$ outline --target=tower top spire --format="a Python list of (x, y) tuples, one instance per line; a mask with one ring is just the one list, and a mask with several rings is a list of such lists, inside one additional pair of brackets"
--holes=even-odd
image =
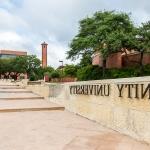
[(44, 42), (40, 45), (49, 45), (45, 42)]

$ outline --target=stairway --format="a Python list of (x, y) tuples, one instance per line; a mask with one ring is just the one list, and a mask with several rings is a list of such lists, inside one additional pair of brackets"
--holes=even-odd
[(22, 87), (19, 86), (11, 83), (9, 82), (0, 82), (0, 113), (9, 112), (16, 112), (33, 111), (49, 111), (60, 110), (64, 110), (65, 108), (56, 104), (52, 103), (49, 101), (44, 99), (44, 97), (42, 97), (34, 93), (32, 93), (32, 91), (27, 90)]

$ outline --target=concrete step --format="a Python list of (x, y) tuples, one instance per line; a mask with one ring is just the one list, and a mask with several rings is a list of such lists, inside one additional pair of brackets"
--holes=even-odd
[(4, 90), (0, 90), (0, 93), (32, 93), (32, 91), (17, 91), (13, 90), (15, 91)]
[(49, 101), (44, 99), (44, 97), (38, 95), (31, 92), (32, 91), (27, 90), (22, 87), (15, 85), (16, 84), (12, 85), (10, 83), (7, 85), (6, 86), (4, 82), (4, 84), (0, 84), (0, 113), (16, 112), (33, 111), (47, 111), (60, 110), (64, 110), (65, 108), (56, 104), (52, 103)]
[(18, 100), (10, 101), (1, 100), (0, 103), (0, 113), (9, 112), (17, 112), (32, 111), (46, 111), (61, 110), (63, 111), (65, 108), (62, 106), (60, 106), (56, 104), (52, 103), (47, 100), (36, 100), (36, 102), (33, 100), (25, 101), (27, 100), (21, 101), (16, 101)]
[[(0, 89), (0, 91), (9, 92), (13, 93), (20, 92), (25, 92), (30, 90), (25, 89)], [(30, 92), (31, 92), (32, 91), (30, 91)]]
[(21, 99), (19, 100), (24, 99), (44, 99), (44, 97), (38, 95), (33, 93), (17, 93), (11, 92), (13, 93), (0, 93), (0, 100), (5, 99), (5, 100), (9, 99), (7, 100), (11, 99), (9, 100), (13, 99), (12, 100), (18, 99), (16, 100)]
[(0, 84), (0, 86), (8, 87), (11, 86), (18, 86), (20, 85), (10, 84)]
[(6, 100), (10, 101), (19, 100), (40, 100), (38, 99), (43, 100), (44, 100), (44, 97), (36, 96), (38, 97), (8, 97), (2, 98), (4, 97), (0, 98), (0, 100)]
[(24, 89), (24, 87), (16, 86), (0, 86), (0, 89)]
[(48, 111), (61, 110), (62, 111), (66, 108), (62, 107), (46, 107), (48, 108), (44, 107), (46, 108), (23, 108), (9, 109), (0, 109), (0, 113), (4, 113), (13, 112), (23, 112), (36, 111)]

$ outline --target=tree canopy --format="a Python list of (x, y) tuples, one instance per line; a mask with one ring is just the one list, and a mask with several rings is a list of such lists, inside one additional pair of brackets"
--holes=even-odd
[(135, 28), (133, 23), (130, 18), (129, 14), (123, 13), (118, 13), (114, 11), (103, 11), (105, 12), (99, 11), (101, 12), (96, 12), (92, 17), (88, 17), (80, 21), (79, 33), (75, 36), (70, 45), (70, 50), (67, 52), (68, 56), (67, 58), (75, 59), (81, 56), (81, 57), (87, 53), (88, 54), (94, 53), (94, 52), (99, 50), (105, 59), (108, 55), (114, 52), (120, 51), (123, 48), (132, 49), (136, 46), (135, 44), (135, 40), (136, 28)]
[(140, 45), (139, 43), (140, 46), (139, 47), (139, 52), (141, 48), (142, 49), (144, 50), (142, 51), (149, 52), (150, 52), (150, 21), (149, 21), (145, 23), (144, 22), (140, 28), (139, 26), (139, 30), (137, 31), (139, 31), (137, 35), (139, 39), (140, 43), (139, 41)]
[(19, 76), (22, 73), (27, 73), (28, 77), (31, 78), (31, 77), (35, 79), (42, 79), (44, 75), (44, 73), (48, 71), (52, 71), (53, 69), (52, 67), (42, 68), (41, 65), (41, 61), (34, 55), (29, 55), (27, 56), (21, 56), (11, 59), (0, 59), (0, 76), (3, 75), (6, 77), (4, 78), (8, 78), (8, 76), (10, 76), (16, 80), (18, 75)]

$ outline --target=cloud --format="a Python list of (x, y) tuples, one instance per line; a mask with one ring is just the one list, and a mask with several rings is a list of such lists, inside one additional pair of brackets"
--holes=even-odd
[(131, 16), (133, 20), (136, 23), (134, 24), (140, 25), (142, 21), (143, 22), (146, 22), (144, 21), (150, 20), (150, 4), (149, 0), (141, 0), (143, 1), (137, 0), (111, 0), (112, 2), (108, 4), (112, 5), (108, 7), (111, 8), (115, 10), (121, 11), (125, 11), (125, 12), (133, 14)]
[(12, 50), (10, 49), (15, 50), (19, 50), (23, 51), (26, 44), (27, 43), (29, 43), (28, 39), (27, 39), (24, 37), (23, 37), (15, 32), (0, 32), (0, 44), (2, 48), (0, 49), (5, 49)]
[(1, 19), (0, 24), (0, 30), (6, 31), (7, 32), (8, 30), (15, 31), (17, 32), (18, 28), (23, 27), (21, 28), (26, 28), (27, 30), (28, 26), (25, 21), (21, 19), (21, 18), (17, 16), (12, 14), (6, 10), (2, 8), (0, 10), (0, 21)]
[[(20, 43), (22, 41), (20, 36), (18, 35), (14, 32), (0, 32), (0, 36), (1, 34), (0, 38), (0, 42), (12, 43), (10, 42), (15, 43), (17, 44), (19, 42)], [(8, 43), (8, 45), (9, 45), (9, 44)]]
[(29, 54), (36, 54), (41, 59), (41, 46), (40, 44), (44, 41), (48, 43), (48, 64), (57, 67), (60, 65), (59, 60), (61, 59), (68, 63), (72, 63), (66, 59), (66, 52), (69, 48), (68, 45), (73, 37), (75, 36), (78, 31), (78, 21), (85, 17), (92, 15), (95, 11), (104, 10), (115, 10), (120, 11), (131, 12), (133, 19), (137, 25), (150, 19), (150, 5), (149, 0), (145, 0), (137, 2), (137, 0), (108, 0), (110, 1), (102, 0), (56, 0), (0, 0), (0, 19), (3, 21), (0, 21), (0, 50), (6, 47), (10, 49), (22, 49), (27, 50)]

